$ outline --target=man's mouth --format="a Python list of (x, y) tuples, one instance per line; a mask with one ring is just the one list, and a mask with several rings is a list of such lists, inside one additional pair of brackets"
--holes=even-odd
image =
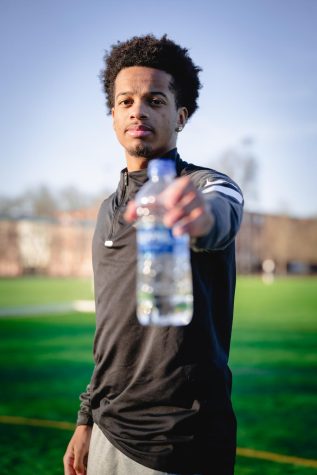
[(126, 133), (132, 137), (139, 138), (141, 137), (142, 138), (147, 136), (153, 133), (153, 129), (151, 127), (144, 125), (131, 125), (126, 129)]

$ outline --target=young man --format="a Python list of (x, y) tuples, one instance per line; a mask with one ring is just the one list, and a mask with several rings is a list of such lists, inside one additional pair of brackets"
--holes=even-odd
[[(102, 78), (117, 137), (125, 152), (127, 168), (122, 171), (117, 191), (102, 203), (93, 240), (93, 260), (97, 322), (94, 346), (95, 368), (86, 392), (82, 394), (77, 427), (64, 456), (65, 475), (148, 475), (175, 474), (233, 475), (236, 443), (236, 423), (231, 404), (231, 374), (227, 364), (231, 335), (235, 281), (235, 250), (234, 239), (241, 223), (243, 200), (239, 187), (224, 174), (181, 161), (176, 148), (177, 136), (197, 107), (200, 68), (194, 65), (187, 51), (165, 37), (160, 39), (147, 35), (116, 44), (105, 58), (106, 65)], [(157, 157), (175, 159), (178, 177), (164, 194), (166, 212), (164, 218), (166, 226), (173, 227), (175, 233), (188, 233), (191, 237), (191, 255), (194, 295), (194, 313), (192, 322), (186, 327), (142, 327), (136, 319), (136, 253), (135, 230), (132, 224), (136, 217), (134, 196), (147, 179), (146, 170), (148, 161)]]

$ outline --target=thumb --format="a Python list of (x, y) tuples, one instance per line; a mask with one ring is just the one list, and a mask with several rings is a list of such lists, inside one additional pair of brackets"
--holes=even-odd
[(124, 219), (128, 222), (132, 222), (136, 220), (137, 218), (136, 208), (136, 204), (135, 201), (130, 201), (128, 204), (128, 205), (124, 214)]

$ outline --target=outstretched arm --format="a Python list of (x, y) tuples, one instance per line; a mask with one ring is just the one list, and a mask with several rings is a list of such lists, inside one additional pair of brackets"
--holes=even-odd
[[(207, 207), (202, 194), (194, 185), (188, 176), (177, 179), (162, 192), (160, 196), (160, 204), (164, 207), (166, 211), (163, 218), (164, 224), (168, 227), (173, 227), (174, 234), (177, 235), (188, 233), (192, 236), (199, 236), (209, 232), (213, 223), (213, 217)], [(127, 221), (131, 222), (137, 219), (137, 206), (135, 201), (131, 201), (128, 205), (126, 212), (124, 216)]]
[[(172, 227), (175, 235), (187, 233), (192, 237), (192, 246), (194, 250), (216, 250), (225, 248), (234, 238), (239, 228), (242, 219), (243, 199), (240, 189), (229, 179), (219, 179), (207, 171), (200, 175), (197, 183), (188, 176), (176, 179), (160, 196), (160, 202), (166, 210), (163, 219), (165, 226)], [(125, 218), (129, 223), (137, 219), (137, 206), (135, 201), (130, 201), (125, 214)]]

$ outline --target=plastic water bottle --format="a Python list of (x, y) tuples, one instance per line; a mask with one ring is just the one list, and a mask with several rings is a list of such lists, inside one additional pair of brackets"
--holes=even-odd
[(139, 218), (137, 222), (137, 242), (138, 254), (137, 277), (137, 314), (139, 322), (144, 325), (177, 326), (189, 324), (192, 318), (193, 308), (192, 277), (190, 260), (189, 235), (174, 236), (171, 228), (167, 228), (163, 223), (162, 218), (164, 210), (159, 196), (169, 184), (173, 181), (176, 174), (175, 161), (167, 159), (153, 159), (149, 161), (148, 172), (149, 180), (136, 195), (137, 213)]

